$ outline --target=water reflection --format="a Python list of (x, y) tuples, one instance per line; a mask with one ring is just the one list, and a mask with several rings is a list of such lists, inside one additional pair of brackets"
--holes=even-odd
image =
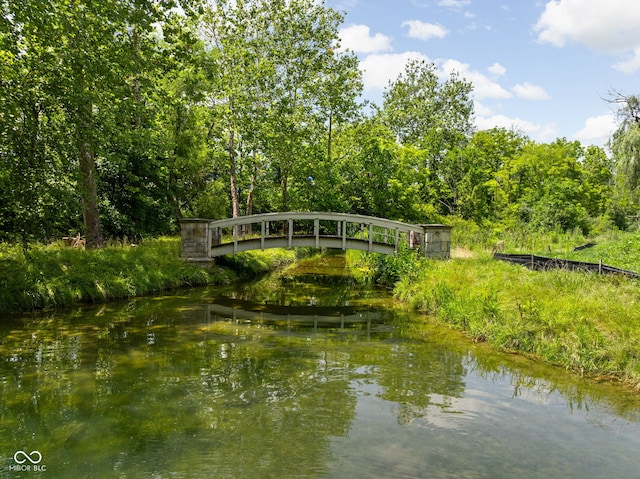
[(0, 477), (16, 477), (14, 452), (39, 450), (48, 477), (234, 477), (390, 477), (629, 477), (635, 474), (640, 437), (638, 396), (619, 387), (586, 382), (556, 369), (496, 353), (394, 306), (384, 291), (356, 289), (353, 284), (327, 284), (315, 277), (309, 283), (290, 275), (283, 282), (272, 279), (242, 290), (199, 290), (172, 297), (158, 298), (3, 324), (0, 331)]

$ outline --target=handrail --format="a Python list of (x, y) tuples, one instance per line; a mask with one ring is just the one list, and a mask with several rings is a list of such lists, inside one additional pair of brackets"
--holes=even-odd
[(230, 227), (235, 225), (239, 226), (267, 221), (271, 222), (293, 220), (312, 220), (317, 219), (323, 221), (346, 221), (352, 223), (364, 223), (385, 228), (398, 228), (401, 232), (418, 231), (422, 231), (420, 225), (413, 225), (397, 221), (357, 214), (339, 213), (315, 212), (278, 212), (243, 216), (218, 220), (210, 220), (211, 225), (217, 227)]

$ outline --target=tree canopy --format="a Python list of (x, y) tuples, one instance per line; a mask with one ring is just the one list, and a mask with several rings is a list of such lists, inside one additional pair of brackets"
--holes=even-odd
[(180, 216), (222, 217), (280, 210), (328, 210), (358, 213), (425, 223), (445, 220), (450, 214), (477, 223), (588, 231), (599, 221), (625, 228), (638, 205), (640, 180), (640, 102), (635, 95), (617, 97), (621, 122), (611, 141), (611, 152), (562, 139), (544, 145), (515, 130), (474, 130), (473, 85), (455, 73), (444, 79), (434, 64), (410, 60), (401, 74), (384, 89), (382, 105), (364, 105), (362, 75), (356, 55), (341, 47), (338, 32), (344, 16), (316, 0), (228, 0), (165, 2), (107, 0), (103, 2), (14, 0), (0, 2), (0, 239), (14, 241), (84, 234), (88, 246), (99, 246), (109, 237), (134, 237), (175, 232)]

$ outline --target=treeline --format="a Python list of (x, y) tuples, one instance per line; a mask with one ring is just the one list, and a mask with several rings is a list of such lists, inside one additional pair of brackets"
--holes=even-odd
[(612, 224), (623, 229), (639, 203), (636, 193), (640, 177), (638, 101), (635, 97), (620, 97), (621, 126), (612, 139), (612, 157), (602, 149), (560, 139), (550, 144), (538, 144), (519, 132), (500, 129), (476, 132), (473, 127), (472, 84), (455, 74), (442, 80), (433, 64), (412, 61), (385, 90), (381, 106), (361, 102), (362, 77), (356, 56), (340, 47), (338, 32), (344, 16), (314, 0), (226, 0), (165, 2), (105, 0), (100, 2), (15, 0), (0, 5), (0, 241), (43, 240), (82, 232), (89, 246), (101, 246), (108, 237), (135, 237), (176, 232), (179, 217), (192, 216), (215, 218), (281, 210), (325, 210), (366, 214), (417, 222), (445, 221), (450, 214), (481, 224), (584, 231)]

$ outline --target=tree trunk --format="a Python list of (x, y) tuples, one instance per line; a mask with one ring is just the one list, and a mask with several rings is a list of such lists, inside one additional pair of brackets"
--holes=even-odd
[(248, 193), (247, 197), (246, 208), (246, 216), (252, 215), (253, 206), (254, 200), (254, 192), (255, 184), (257, 173), (257, 167), (254, 166), (254, 170), (251, 178), (251, 182)]
[(80, 186), (83, 218), (84, 222), (86, 247), (91, 248), (100, 248), (104, 246), (104, 243), (101, 230), (97, 197), (96, 175), (94, 155), (90, 140), (85, 136), (88, 132), (82, 131), (81, 139), (79, 138), (78, 156), (80, 173)]
[(331, 156), (332, 138), (332, 126), (333, 114), (331, 113), (330, 112), (329, 117), (328, 133), (327, 148), (327, 159), (330, 164), (331, 160)]
[(232, 129), (229, 134), (229, 142), (228, 146), (230, 162), (230, 187), (231, 193), (232, 213), (232, 217), (236, 218), (240, 216), (239, 205), (239, 200), (236, 182), (236, 165), (235, 142), (234, 132)]
[[(87, 101), (87, 95), (80, 95), (85, 97), (83, 102), (81, 98), (77, 108), (77, 149), (80, 177), (80, 191), (85, 233), (85, 244), (87, 248), (100, 248), (104, 246), (104, 241), (102, 236), (97, 196), (97, 190), (93, 133), (93, 106), (91, 101)], [(78, 84), (84, 93), (84, 78), (80, 77)]]
[(90, 248), (100, 248), (104, 246), (100, 223), (97, 195), (96, 170), (95, 165), (93, 103), (88, 85), (92, 82), (86, 78), (86, 67), (85, 63), (87, 47), (85, 37), (81, 35), (82, 31), (81, 24), (84, 17), (76, 2), (72, 0), (71, 4), (75, 18), (77, 30), (72, 36), (71, 47), (75, 60), (72, 66), (74, 89), (74, 94), (72, 104), (75, 111), (76, 146), (79, 168), (79, 185), (85, 234), (85, 247)]
[(288, 182), (288, 178), (287, 173), (283, 171), (281, 180), (282, 194), (282, 211), (284, 212), (289, 211), (289, 205)]

